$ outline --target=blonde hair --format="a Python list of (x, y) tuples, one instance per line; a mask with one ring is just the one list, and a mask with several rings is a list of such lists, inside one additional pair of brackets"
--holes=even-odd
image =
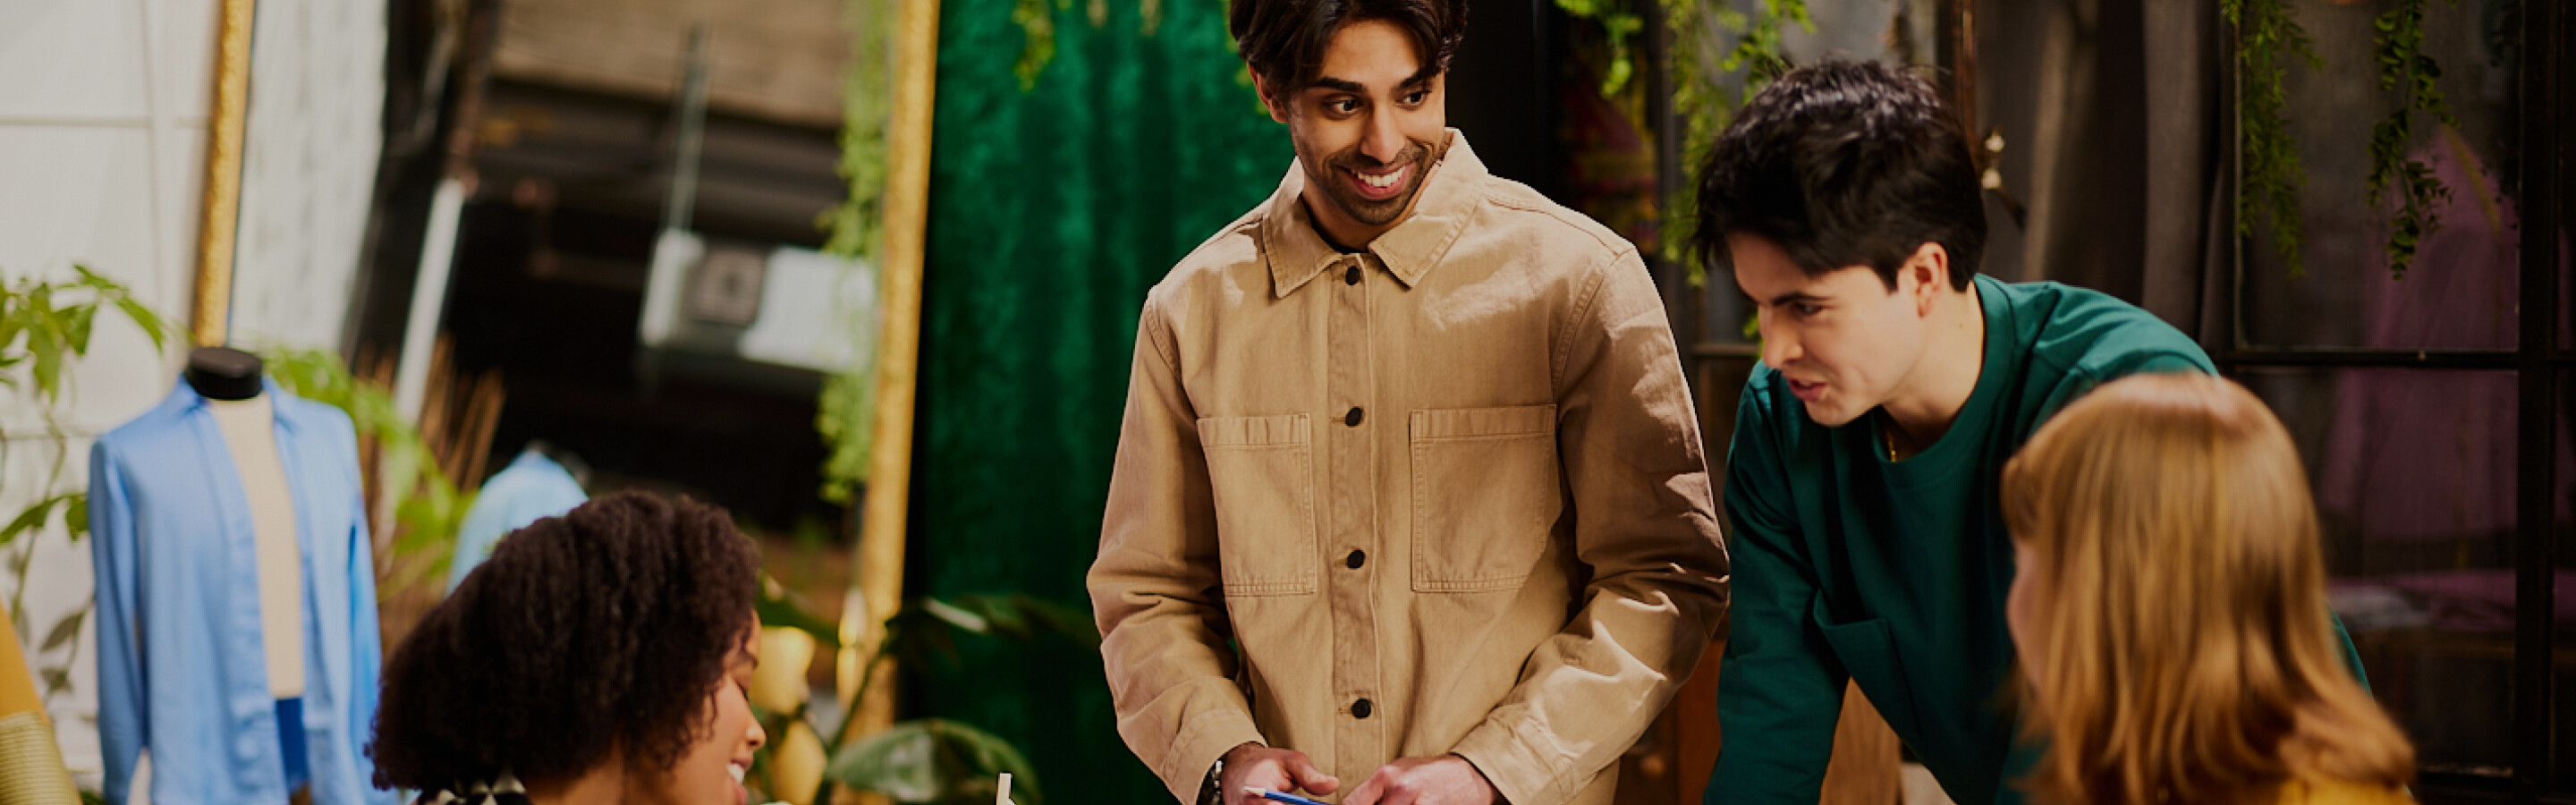
[(2001, 493), (2007, 525), (2030, 561), (2019, 569), (2036, 587), (2026, 626), (2037, 639), (2037, 655), (2020, 657), (2035, 679), (2024, 702), (2026, 738), (2047, 742), (2047, 754), (2024, 784), (2040, 801), (2066, 805), (2258, 802), (2295, 777), (2397, 788), (2413, 780), (2413, 748), (2345, 667), (2329, 625), (2317, 521), (2304, 471), (2285, 428), (2256, 397), (2232, 381), (2194, 374), (2135, 376), (2103, 385), (2045, 424), (2003, 471)]

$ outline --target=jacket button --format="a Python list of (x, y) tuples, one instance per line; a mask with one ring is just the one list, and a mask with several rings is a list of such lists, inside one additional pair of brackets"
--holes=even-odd
[(1367, 719), (1372, 711), (1372, 702), (1368, 699), (1362, 698), (1357, 700), (1352, 704), (1350, 713), (1357, 719)]
[(1346, 270), (1345, 277), (1346, 284), (1355, 286), (1360, 282), (1362, 274), (1361, 269), (1357, 266), (1351, 266)]
[(1352, 569), (1360, 569), (1365, 563), (1366, 559), (1364, 551), (1355, 549), (1348, 553), (1345, 559), (1346, 567)]
[(1345, 426), (1356, 427), (1363, 421), (1364, 415), (1362, 408), (1358, 407), (1352, 407), (1347, 412), (1344, 418)]

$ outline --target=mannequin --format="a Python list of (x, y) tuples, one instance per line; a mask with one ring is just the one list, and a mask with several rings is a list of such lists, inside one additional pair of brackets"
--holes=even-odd
[(211, 347), (192, 352), (186, 370), (161, 404), (101, 436), (91, 447), (89, 513), (97, 605), (102, 796), (111, 805), (156, 801), (210, 805), (393, 805), (396, 794), (372, 787), (372, 764), (364, 753), (381, 667), (372, 557), (354, 428), (342, 410), (287, 393), (267, 381), (255, 355)]
[(192, 351), (184, 380), (206, 400), (240, 478), (254, 529), (263, 646), (269, 689), (277, 704), (281, 751), (286, 763), (289, 789), (299, 788), (305, 776), (300, 696), (304, 693), (304, 665), (301, 553), (292, 494), (275, 439), (274, 403), (263, 394), (263, 362), (256, 355), (223, 346)]

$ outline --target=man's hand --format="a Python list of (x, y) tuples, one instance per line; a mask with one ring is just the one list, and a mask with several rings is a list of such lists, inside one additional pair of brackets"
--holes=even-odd
[(1501, 799), (1492, 785), (1476, 767), (1461, 756), (1452, 754), (1434, 758), (1403, 758), (1382, 766), (1343, 800), (1343, 805), (1492, 805)]
[(1268, 805), (1268, 801), (1246, 795), (1243, 789), (1250, 787), (1287, 792), (1299, 790), (1318, 795), (1329, 794), (1338, 788), (1338, 779), (1324, 773), (1302, 752), (1247, 743), (1228, 751), (1223, 758), (1223, 772), (1219, 781), (1224, 805)]

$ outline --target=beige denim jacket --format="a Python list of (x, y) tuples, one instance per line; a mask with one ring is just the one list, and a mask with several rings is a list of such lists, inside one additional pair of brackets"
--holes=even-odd
[(1728, 569), (1692, 403), (1656, 287), (1632, 245), (1606, 228), (1486, 169), (1453, 129), (1452, 146), (1429, 174), (1413, 215), (1356, 256), (1339, 253), (1318, 236), (1300, 199), (1304, 170), (1293, 164), (1273, 197), (1195, 250), (1147, 295), (1098, 556), (1087, 577), (1122, 738), (1183, 802), (1193, 797), (1222, 752), (1250, 740), (1303, 751), (1350, 791), (1388, 760), (1455, 753), (1468, 759), (1515, 805), (1608, 804), (1619, 758), (1689, 673), (1726, 613)]

